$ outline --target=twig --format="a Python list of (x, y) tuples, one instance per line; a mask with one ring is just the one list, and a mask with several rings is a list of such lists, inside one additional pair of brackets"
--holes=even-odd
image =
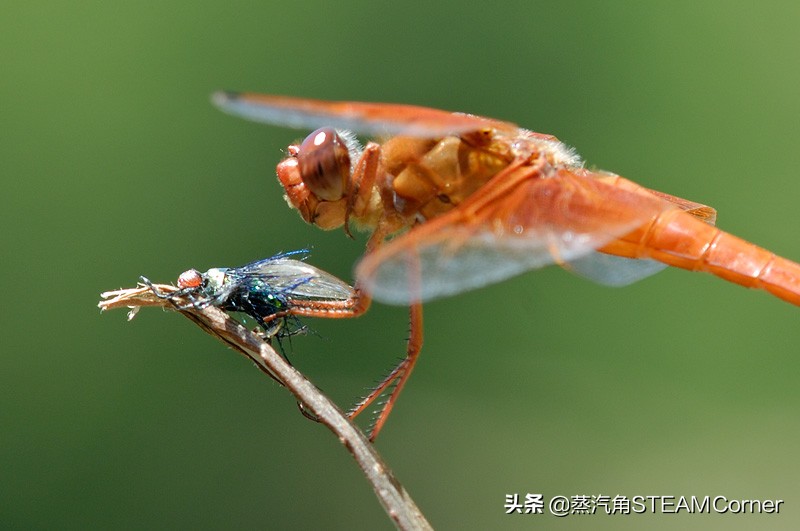
[[(430, 525), (404, 488), (395, 478), (373, 446), (356, 426), (351, 423), (338, 407), (302, 374), (293, 367), (267, 343), (216, 307), (210, 306), (203, 309), (187, 309), (180, 312), (210, 334), (255, 362), (261, 370), (289, 389), (295, 396), (302, 406), (335, 434), (353, 456), (371, 484), (379, 500), (397, 528), (405, 530), (432, 529)], [(129, 319), (133, 318), (140, 307), (153, 306), (176, 310), (175, 305), (169, 300), (156, 297), (148, 286), (107, 292), (101, 294), (102, 299), (98, 305), (102, 310), (121, 308), (130, 308)], [(177, 290), (174, 286), (154, 285), (163, 293), (171, 293)]]

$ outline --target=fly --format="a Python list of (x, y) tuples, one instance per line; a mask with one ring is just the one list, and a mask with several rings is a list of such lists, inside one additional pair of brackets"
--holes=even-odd
[[(268, 340), (274, 338), (278, 340), (302, 332), (304, 328), (298, 317), (348, 318), (354, 316), (357, 299), (354, 288), (338, 278), (303, 261), (308, 255), (307, 249), (276, 254), (272, 257), (252, 262), (240, 267), (208, 269), (204, 274), (192, 268), (182, 273), (177, 280), (178, 291), (167, 294), (159, 292), (148, 278), (141, 276), (141, 282), (150, 288), (157, 297), (171, 300), (178, 310), (202, 309), (212, 305), (226, 311), (243, 313), (254, 319), (263, 331), (263, 337)], [(190, 302), (181, 304), (176, 302), (176, 298), (187, 298)]]

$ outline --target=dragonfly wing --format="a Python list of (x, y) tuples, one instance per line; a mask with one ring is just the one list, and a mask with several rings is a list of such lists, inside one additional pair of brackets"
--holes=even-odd
[(600, 284), (613, 287), (622, 287), (636, 282), (664, 270), (668, 265), (649, 259), (635, 259), (615, 256), (593, 251), (565, 264), (564, 268), (573, 273)]
[[(625, 286), (662, 271), (667, 265), (654, 260), (644, 259), (634, 259), (616, 256), (598, 252), (592, 252), (564, 265), (564, 268), (578, 275), (603, 285), (615, 287)], [(642, 190), (652, 194), (701, 220), (711, 225), (715, 225), (716, 217), (716, 210), (711, 207), (658, 191), (642, 188)]]
[(654, 190), (647, 190), (652, 194), (675, 205), (682, 210), (710, 225), (715, 225), (717, 216), (717, 211), (712, 207), (658, 191)]
[(356, 277), (375, 299), (389, 304), (403, 304), (434, 299), (491, 284), (527, 271), (555, 263), (563, 265), (575, 261), (653, 219), (662, 211), (673, 207), (656, 196), (624, 190), (596, 179), (592, 173), (581, 169), (563, 169), (545, 178), (529, 167), (523, 166), (497, 175), (462, 204), (448, 213), (416, 227), (365, 257), (357, 267)]
[[(585, 253), (585, 247), (594, 248), (597, 244), (573, 240), (574, 246), (565, 241), (560, 245), (554, 242), (559, 238), (555, 233), (539, 233), (523, 240), (499, 241), (492, 233), (483, 231), (478, 234), (467, 235), (465, 231), (453, 230), (441, 233), (441, 240), (413, 241), (416, 237), (413, 231), (399, 238), (380, 251), (364, 258), (357, 268), (357, 277), (374, 299), (388, 304), (407, 305), (417, 300), (427, 301), (482, 287), (555, 262), (555, 251), (566, 260), (571, 260)], [(449, 241), (463, 240), (456, 246), (451, 246)]]
[(291, 97), (221, 91), (213, 94), (212, 102), (225, 112), (254, 121), (301, 129), (316, 129), (322, 127), (331, 127), (345, 129), (368, 135), (380, 136), (403, 135), (427, 138), (432, 138), (463, 133), (487, 127), (510, 132), (516, 131), (519, 127), (510, 123), (477, 116), (411, 105), (357, 102), (335, 102)]

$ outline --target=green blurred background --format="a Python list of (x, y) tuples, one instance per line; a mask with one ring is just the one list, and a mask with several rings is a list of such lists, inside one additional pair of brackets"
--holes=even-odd
[[(4, 187), (2, 197), (3, 355), (0, 364), (0, 526), (7, 528), (273, 528), (390, 529), (391, 525), (344, 448), (324, 429), (300, 416), (291, 397), (247, 362), (175, 314), (145, 309), (129, 324), (122, 310), (101, 315), (95, 305), (101, 291), (134, 284), (140, 274), (170, 282), (184, 269), (236, 265), (284, 250), (313, 245), (312, 262), (348, 279), (364, 243), (306, 226), (285, 204), (273, 170), (287, 144), (305, 133), (249, 123), (220, 113), (208, 103), (211, 91), (224, 88), (323, 98), (405, 102), (489, 115), (559, 136), (594, 164), (651, 187), (716, 206), (721, 227), (793, 259), (800, 259), (798, 181), (800, 8), (794, 2), (395, 2), (232, 2), (208, 9), (195, 2), (6, 2), (0, 8), (0, 150)], [(435, 527), (443, 529), (789, 529), (798, 527), (800, 399), (797, 382), (800, 308), (707, 276), (673, 269), (626, 289), (604, 289), (554, 268), (426, 305), (426, 343), (416, 371), (378, 442), (379, 449)], [(402, 354), (407, 331), (406, 310), (376, 305), (367, 316), (350, 322), (309, 322), (318, 334), (295, 339), (292, 360), (345, 407)], [(542, 494), (675, 495), (786, 500), (780, 515), (505, 516), (505, 494)]]

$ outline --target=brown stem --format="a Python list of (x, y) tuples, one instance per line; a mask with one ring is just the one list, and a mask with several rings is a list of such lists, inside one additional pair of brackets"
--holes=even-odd
[[(366, 476), (383, 507), (398, 528), (405, 530), (432, 529), (424, 516), (372, 445), (357, 427), (351, 423), (338, 407), (302, 374), (293, 367), (267, 343), (230, 317), (223, 311), (213, 306), (202, 309), (178, 310), (171, 300), (156, 297), (148, 286), (107, 292), (101, 294), (102, 299), (98, 305), (102, 310), (131, 307), (130, 320), (141, 306), (155, 306), (178, 311), (210, 334), (255, 362), (261, 370), (275, 379), (293, 393), (303, 408), (331, 430), (350, 452)], [(153, 285), (163, 293), (171, 293), (177, 290), (174, 286)]]

